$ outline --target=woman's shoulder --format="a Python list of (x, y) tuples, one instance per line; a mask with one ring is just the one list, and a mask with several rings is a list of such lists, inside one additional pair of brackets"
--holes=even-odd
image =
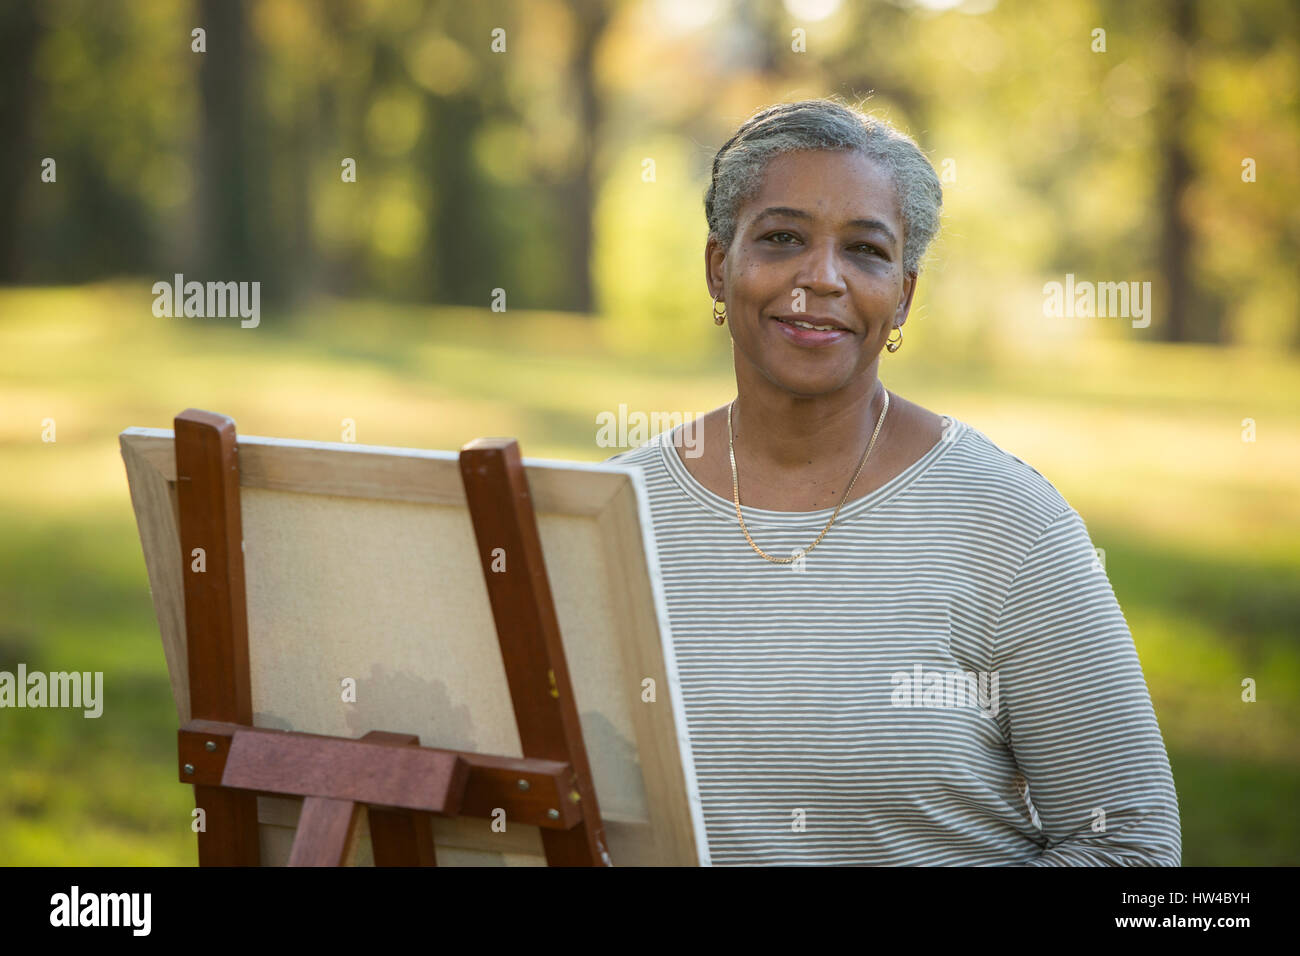
[(943, 440), (954, 445), (943, 457), (943, 466), (936, 475), (936, 480), (950, 484), (957, 503), (983, 510), (993, 510), (1019, 522), (1044, 527), (1072, 509), (1065, 497), (1047, 477), (1029, 462), (1012, 451), (1001, 446), (982, 430), (966, 421), (947, 416), (953, 424), (945, 430)]

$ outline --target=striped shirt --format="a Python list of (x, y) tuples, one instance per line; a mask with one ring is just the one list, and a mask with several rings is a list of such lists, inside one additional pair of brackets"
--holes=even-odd
[[(733, 503), (704, 488), (688, 471), (673, 446), (682, 426), (607, 460), (640, 470), (646, 483), (710, 853), (714, 864), (1023, 865), (1181, 865), (1179, 812), (1170, 766), (1132, 637), (1081, 517), (1042, 474), (959, 419), (944, 415), (943, 439), (884, 486), (845, 505), (824, 540), (798, 563), (772, 564), (754, 552), (740, 530)], [(834, 511), (773, 512), (741, 506), (748, 530), (764, 552), (785, 558), (812, 543)]]

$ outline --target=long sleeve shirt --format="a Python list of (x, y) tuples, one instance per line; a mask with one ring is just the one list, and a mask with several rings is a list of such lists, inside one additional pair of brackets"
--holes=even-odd
[[(920, 459), (878, 489), (845, 505), (821, 544), (794, 564), (771, 564), (753, 551), (739, 527), (734, 504), (701, 486), (679, 458), (680, 426), (608, 461), (639, 469), (646, 482), (710, 855), (714, 864), (1024, 865), (1180, 865), (1181, 839), (1175, 785), (1133, 640), (1081, 516), (1039, 472), (964, 422), (946, 415), (943, 438)], [(810, 545), (834, 511), (778, 512), (741, 506), (750, 533), (765, 552), (784, 558)]]

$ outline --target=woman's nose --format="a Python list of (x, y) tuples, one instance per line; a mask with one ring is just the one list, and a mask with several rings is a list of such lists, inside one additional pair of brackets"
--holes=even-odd
[(799, 285), (805, 287), (818, 294), (826, 294), (837, 291), (843, 291), (843, 276), (835, 245), (828, 243), (810, 245), (801, 260), (801, 267), (799, 273)]

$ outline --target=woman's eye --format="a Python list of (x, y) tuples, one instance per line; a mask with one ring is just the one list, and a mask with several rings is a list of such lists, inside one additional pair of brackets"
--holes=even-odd
[[(777, 242), (777, 244), (789, 244), (781, 240), (781, 237), (787, 237), (790, 239), (798, 239), (793, 234), (787, 231), (779, 231), (766, 235), (765, 239)], [(870, 254), (884, 257), (885, 255), (878, 247), (865, 243), (855, 244), (852, 248), (865, 250)]]

